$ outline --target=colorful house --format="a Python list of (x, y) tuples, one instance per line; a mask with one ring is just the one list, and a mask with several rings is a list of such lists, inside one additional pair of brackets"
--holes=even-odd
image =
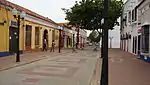
[(26, 17), (21, 21), (20, 30), (20, 42), (19, 42), (21, 54), (22, 53), (26, 51), (32, 51), (39, 50), (43, 48), (43, 43), (45, 38), (47, 40), (48, 48), (51, 48), (52, 40), (55, 40), (55, 46), (58, 47), (59, 45), (59, 31), (58, 24), (53, 21), (50, 19), (42, 16), (29, 10), (17, 5), (10, 2), (4, 0), (0, 0), (0, 39), (1, 37), (0, 44), (0, 56), (7, 56), (13, 54), (11, 53), (15, 53), (17, 45), (16, 38), (17, 40), (16, 34), (17, 36), (17, 22), (12, 13), (12, 9), (16, 8), (18, 12), (24, 11), (26, 13)]
[(73, 38), (72, 39), (73, 36), (71, 27), (70, 29), (66, 24), (68, 23), (58, 23), (62, 28), (62, 32), (64, 32), (62, 34), (63, 38), (62, 36), (63, 42), (62, 40), (63, 44), (63, 47), (66, 48), (72, 48), (72, 42)]

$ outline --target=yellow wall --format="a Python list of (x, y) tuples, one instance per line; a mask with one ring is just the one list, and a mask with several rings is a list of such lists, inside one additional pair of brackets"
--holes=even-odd
[[(52, 41), (52, 30), (54, 30), (54, 28), (53, 28), (46, 26), (42, 25), (29, 21), (23, 21), (25, 20), (21, 21), (20, 32), (20, 50), (25, 50), (25, 41), (26, 33), (25, 26), (27, 25), (31, 25), (32, 27), (31, 42), (31, 48), (34, 49), (35, 49), (36, 45), (35, 47), (35, 27), (40, 27), (40, 33), (39, 37), (40, 35), (39, 43), (39, 45), (40, 43), (39, 48), (42, 48), (43, 44), (43, 38), (44, 30), (47, 29), (48, 31), (48, 47), (51, 47)], [(6, 25), (0, 25), (0, 39), (1, 37), (0, 44), (0, 52), (8, 52), (9, 50), (9, 32), (10, 20), (16, 21), (16, 20), (10, 11), (7, 10), (3, 8), (1, 8), (0, 11), (0, 22), (3, 22), (5, 20), (8, 22), (4, 24)], [(59, 45), (59, 30), (55, 29), (55, 45), (57, 48)], [(23, 26), (24, 24), (24, 28)]]
[(50, 28), (49, 31), (49, 38), (48, 36), (49, 40), (49, 47), (52, 47), (52, 30), (54, 29)]
[[(23, 34), (24, 30), (23, 25), (24, 24), (24, 20), (21, 20), (20, 27), (20, 39), (19, 37), (20, 42), (19, 40), (20, 44), (19, 42), (20, 50), (23, 50), (24, 48), (24, 41), (23, 43), (24, 39), (24, 34), (23, 36), (24, 32)], [(10, 24), (10, 20), (16, 21), (16, 20), (10, 11), (7, 10), (7, 14), (6, 15), (8, 14), (8, 20), (9, 24), (7, 28), (8, 29), (9, 29)], [(7, 40), (8, 38), (8, 42), (7, 45), (9, 50), (9, 31), (8, 31), (8, 35), (7, 38), (8, 36)]]
[[(16, 21), (16, 19), (14, 19), (14, 18), (10, 11), (6, 10), (5, 8), (1, 8), (0, 11), (0, 22), (3, 22), (5, 19), (7, 23), (4, 24), (6, 25), (0, 25), (0, 37), (1, 35), (0, 39), (1, 37), (0, 46), (0, 52), (8, 52), (9, 50), (9, 32), (10, 20)], [(22, 23), (23, 25), (23, 21), (21, 22), (20, 31), (20, 50), (23, 50), (24, 46), (23, 47), (24, 43), (24, 34), (23, 33), (24, 31)]]
[(59, 45), (59, 30), (55, 30), (55, 47), (58, 47)]
[[(4, 24), (6, 25), (0, 25), (0, 52), (4, 52), (8, 51), (8, 37), (7, 39), (8, 35), (8, 31), (7, 26), (8, 22), (6, 23)], [(0, 23), (4, 22), (5, 19), (7, 22), (6, 10), (2, 8), (0, 10)]]
[[(39, 41), (40, 39), (39, 44), (40, 42), (39, 48), (42, 48), (43, 44), (43, 40), (44, 30), (46, 29), (48, 32), (48, 47), (51, 47), (52, 39), (52, 30), (54, 29), (47, 26), (41, 25), (33, 22), (27, 21), (25, 21), (25, 25), (31, 25), (32, 27), (31, 41), (31, 48), (34, 49), (35, 49), (36, 45), (35, 47), (35, 27), (40, 27), (40, 37)], [(25, 36), (26, 36), (26, 35), (25, 34)]]

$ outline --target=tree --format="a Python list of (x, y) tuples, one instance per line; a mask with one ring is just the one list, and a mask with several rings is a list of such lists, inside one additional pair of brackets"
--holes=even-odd
[(88, 37), (88, 40), (96, 46), (94, 49), (96, 52), (97, 50), (97, 45), (100, 41), (101, 35), (96, 31), (92, 31)]
[(92, 43), (98, 43), (100, 40), (100, 35), (96, 32), (98, 31), (92, 31), (88, 37), (88, 40)]
[[(74, 6), (69, 9), (64, 9), (66, 8), (61, 9), (66, 13), (66, 20), (68, 20), (70, 25), (74, 26), (78, 28), (89, 30), (95, 30), (100, 34), (101, 34), (101, 30), (98, 29), (103, 29), (103, 24), (101, 24), (101, 21), (103, 17), (104, 1), (102, 0), (83, 0), (78, 2), (76, 1)], [(122, 0), (118, 1), (119, 0), (110, 0), (109, 8), (108, 21), (109, 25), (109, 29), (111, 29), (112, 30), (115, 25), (119, 25), (119, 22), (118, 24), (117, 19), (121, 16), (122, 12), (123, 2)]]
[[(102, 48), (101, 53), (103, 53), (103, 38), (104, 40), (103, 31), (103, 24), (101, 24), (101, 20), (103, 19), (104, 1), (105, 0), (84, 0), (80, 1), (76, 1), (74, 6), (69, 9), (67, 9), (63, 8), (62, 11), (63, 9), (66, 15), (66, 20), (68, 20), (71, 25), (76, 27), (79, 28), (94, 31), (92, 30), (96, 30), (102, 38)], [(122, 14), (123, 5), (123, 1), (121, 0), (109, 0), (109, 5), (108, 16), (108, 20), (109, 26), (108, 26), (110, 30), (113, 30), (114, 28), (114, 26), (119, 25), (118, 21), (117, 20)]]

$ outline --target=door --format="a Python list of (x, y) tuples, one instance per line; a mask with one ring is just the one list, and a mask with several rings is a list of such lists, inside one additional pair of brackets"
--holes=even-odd
[(132, 52), (134, 53), (134, 46), (135, 48), (134, 41), (135, 41), (133, 36), (132, 48)]
[(140, 47), (141, 43), (141, 35), (139, 35), (138, 38), (138, 56), (140, 54), (140, 50), (141, 46)]
[(11, 27), (9, 29), (9, 52), (12, 54), (17, 52), (17, 28)]
[(135, 38), (135, 54), (137, 54), (137, 35)]
[(25, 46), (26, 50), (31, 50), (31, 38), (32, 30), (32, 26), (26, 25), (26, 33), (25, 42)]

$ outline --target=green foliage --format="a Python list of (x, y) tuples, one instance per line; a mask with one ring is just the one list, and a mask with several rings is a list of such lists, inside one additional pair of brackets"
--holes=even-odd
[[(104, 1), (102, 0), (83, 0), (78, 2), (76, 1), (74, 6), (69, 9), (64, 9), (66, 8), (61, 9), (66, 13), (66, 21), (67, 19), (70, 23), (70, 24), (74, 26), (82, 29), (93, 30), (103, 29), (103, 25), (101, 24), (101, 20), (103, 17)], [(118, 25), (117, 19), (121, 16), (122, 12), (123, 2), (122, 0), (118, 1), (119, 0), (110, 0), (109, 5), (108, 19), (109, 25), (109, 29), (114, 29), (112, 28), (116, 25)]]
[(89, 36), (88, 39), (91, 43), (96, 42), (97, 44), (100, 40), (101, 36), (101, 34), (100, 34), (96, 31), (92, 31)]

